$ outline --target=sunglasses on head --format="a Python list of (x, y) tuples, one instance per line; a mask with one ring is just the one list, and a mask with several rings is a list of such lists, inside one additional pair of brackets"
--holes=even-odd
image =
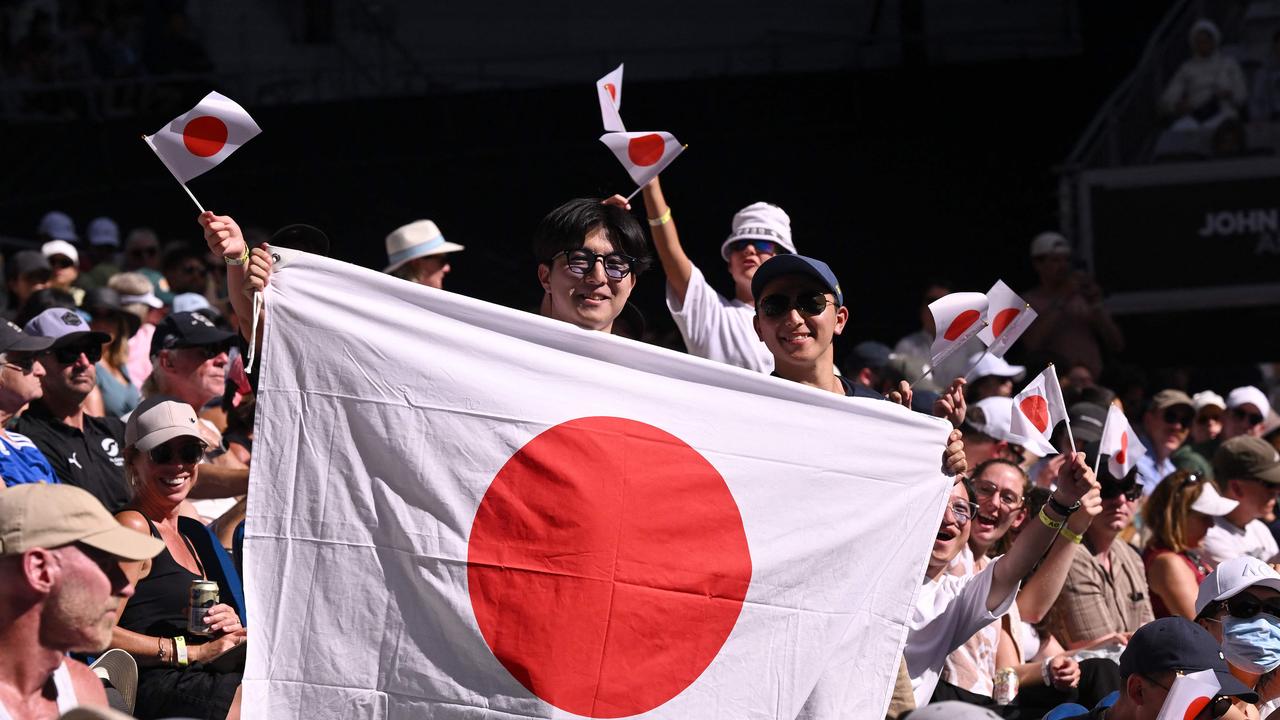
[(1172, 407), (1164, 410), (1163, 415), (1163, 419), (1166, 423), (1179, 425), (1183, 427), (1190, 427), (1194, 417), (1194, 412), (1187, 409), (1180, 409), (1176, 407)]
[(149, 453), (151, 460), (156, 464), (163, 465), (173, 463), (176, 459), (179, 464), (194, 464), (204, 456), (204, 446), (199, 442), (193, 441), (183, 443), (177, 446), (168, 443), (162, 444), (152, 449)]
[(78, 346), (71, 346), (47, 350), (46, 354), (51, 356), (60, 364), (67, 365), (76, 363), (82, 353), (90, 363), (96, 363), (101, 359), (103, 352), (102, 346), (97, 344), (89, 344)]
[(1233, 408), (1230, 412), (1238, 419), (1244, 421), (1250, 426), (1262, 423), (1266, 419), (1263, 415), (1255, 413), (1250, 413), (1241, 408)]
[(771, 294), (761, 299), (758, 306), (760, 313), (769, 318), (777, 318), (784, 315), (794, 308), (804, 316), (814, 316), (823, 313), (827, 306), (833, 304), (822, 291), (808, 291), (798, 294), (794, 298), (781, 294)]
[(780, 247), (778, 243), (767, 240), (748, 240), (744, 239), (734, 241), (728, 245), (728, 249), (730, 254), (744, 250), (749, 246), (754, 248), (757, 253), (774, 255), (778, 254)]

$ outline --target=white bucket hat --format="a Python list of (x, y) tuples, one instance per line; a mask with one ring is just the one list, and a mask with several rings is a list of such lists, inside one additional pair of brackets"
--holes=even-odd
[(398, 228), (386, 237), (385, 241), (389, 264), (383, 272), (392, 273), (411, 260), (432, 255), (452, 253), (464, 250), (464, 246), (446, 241), (433, 221), (429, 220), (418, 220)]
[(795, 254), (796, 250), (791, 233), (790, 219), (786, 212), (779, 206), (763, 202), (756, 202), (738, 211), (733, 218), (731, 225), (731, 234), (722, 244), (721, 253), (724, 260), (728, 261), (730, 244), (738, 240), (765, 240), (775, 242), (789, 253)]

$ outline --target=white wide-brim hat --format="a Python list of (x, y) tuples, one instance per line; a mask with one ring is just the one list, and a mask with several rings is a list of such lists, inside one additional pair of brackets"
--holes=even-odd
[(386, 237), (385, 243), (389, 263), (383, 272), (392, 273), (411, 260), (432, 255), (452, 253), (464, 250), (464, 246), (446, 241), (434, 222), (429, 220), (418, 220), (398, 228)]

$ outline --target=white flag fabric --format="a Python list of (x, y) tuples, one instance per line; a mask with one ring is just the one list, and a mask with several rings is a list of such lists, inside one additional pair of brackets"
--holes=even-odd
[(622, 80), (624, 64), (620, 64), (618, 67), (598, 80), (596, 84), (604, 130), (608, 132), (625, 132), (625, 128), (620, 115), (620, 110), (622, 98)]
[(1126, 417), (1120, 409), (1114, 405), (1110, 405), (1100, 441), (1099, 453), (1108, 455), (1108, 469), (1113, 477), (1119, 479), (1125, 477), (1132, 468), (1136, 466), (1139, 458), (1146, 454), (1147, 450), (1139, 440)]
[(151, 136), (143, 136), (147, 143), (180, 183), (185, 183), (216, 166), (242, 145), (262, 131), (243, 108), (232, 100), (216, 92), (210, 92), (191, 110), (175, 119)]
[(292, 719), (379, 718), (883, 718), (906, 637), (905, 622), (923, 577), (952, 480), (940, 473), (948, 424), (885, 401), (849, 398), (430, 288), (318, 256), (273, 247), (280, 257), (266, 294), (266, 321), (246, 537), (246, 596), (254, 615), (244, 685), (246, 718)]
[[(935, 337), (931, 347), (932, 365), (937, 366), (952, 354), (962, 347), (983, 328), (987, 314), (987, 296), (981, 293), (971, 292), (958, 292), (943, 296), (929, 305), (929, 309), (935, 321)], [(938, 382), (949, 382), (949, 379), (938, 378)]]
[(988, 302), (987, 315), (989, 324), (979, 331), (978, 336), (988, 347), (988, 353), (1001, 358), (1037, 317), (1035, 310), (1001, 280), (997, 280), (986, 295)]
[(1201, 671), (1177, 675), (1170, 687), (1167, 695), (1156, 720), (1185, 720), (1198, 717), (1219, 693), (1221, 686), (1213, 670)]
[(674, 136), (666, 132), (612, 132), (602, 135), (600, 139), (615, 155), (638, 186), (643, 186), (659, 174), (685, 149)]
[(1050, 441), (1050, 436), (1058, 423), (1068, 419), (1067, 412), (1054, 366), (1050, 365), (1028, 384), (1014, 399), (1010, 428), (1010, 434), (1027, 441), (1021, 444), (1034, 448), (1041, 456), (1059, 453)]

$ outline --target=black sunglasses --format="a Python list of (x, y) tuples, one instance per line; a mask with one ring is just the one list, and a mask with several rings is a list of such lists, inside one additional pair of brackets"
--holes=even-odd
[(163, 465), (173, 463), (175, 456), (180, 464), (194, 464), (204, 456), (204, 446), (198, 442), (188, 442), (177, 446), (166, 443), (153, 448), (149, 453), (151, 459), (155, 464)]
[(96, 363), (101, 359), (103, 352), (102, 346), (98, 344), (89, 344), (80, 346), (71, 346), (53, 349), (46, 351), (46, 355), (50, 355), (59, 363), (65, 365), (75, 364), (82, 353), (90, 363)]
[(18, 370), (24, 374), (31, 373), (37, 360), (37, 355), (30, 353), (9, 353), (4, 355), (4, 364), (8, 365)]
[(62, 256), (55, 256), (47, 259), (50, 265), (53, 269), (64, 269), (74, 267), (76, 263), (69, 258)]
[(1251, 594), (1243, 592), (1227, 599), (1224, 604), (1231, 616), (1241, 619), (1250, 619), (1262, 612), (1280, 618), (1280, 597), (1264, 601)]
[(758, 306), (760, 313), (769, 318), (777, 318), (783, 316), (793, 308), (806, 316), (813, 316), (821, 314), (827, 306), (833, 304), (827, 297), (825, 293), (818, 291), (812, 291), (797, 295), (793, 298), (782, 294), (772, 294), (760, 299)]
[(215, 343), (211, 344), (189, 346), (181, 349), (198, 351), (206, 360), (214, 358), (221, 354), (229, 351), (230, 344), (226, 343)]
[(1176, 408), (1167, 408), (1163, 414), (1163, 419), (1166, 423), (1179, 425), (1183, 427), (1190, 427), (1194, 417), (1194, 412), (1187, 410), (1180, 410)]
[(1249, 413), (1240, 408), (1233, 408), (1231, 411), (1236, 418), (1247, 422), (1249, 426), (1260, 424), (1266, 419), (1262, 414)]
[(1136, 501), (1141, 494), (1142, 490), (1136, 483), (1132, 483), (1125, 485), (1120, 485), (1108, 482), (1104, 482), (1100, 484), (1100, 496), (1104, 500), (1114, 499), (1123, 495), (1130, 502)]
[(778, 243), (767, 240), (744, 240), (737, 240), (729, 244), (728, 249), (730, 254), (746, 249), (749, 246), (753, 247), (758, 253), (775, 255), (779, 253), (780, 247)]

